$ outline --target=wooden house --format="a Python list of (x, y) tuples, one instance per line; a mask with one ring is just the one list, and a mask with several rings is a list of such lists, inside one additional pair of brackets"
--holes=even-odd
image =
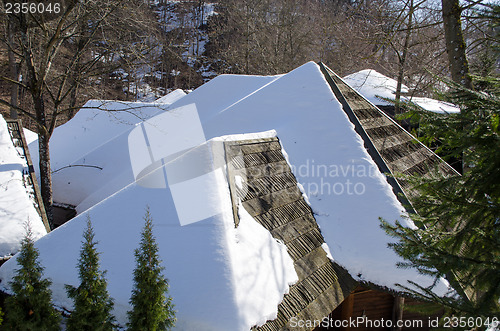
[[(388, 320), (395, 324), (400, 320), (407, 322), (415, 321), (415, 327), (407, 327), (403, 330), (429, 330), (429, 321), (439, 315), (424, 316), (404, 310), (404, 306), (420, 304), (412, 298), (405, 298), (398, 293), (369, 283), (361, 284), (355, 281), (346, 270), (330, 260), (322, 247), (324, 241), (311, 209), (304, 200), (295, 178), (282, 153), (278, 138), (231, 142), (226, 145), (231, 192), (234, 205), (240, 199), (244, 208), (277, 239), (286, 244), (299, 276), (299, 282), (290, 287), (290, 291), (279, 305), (278, 318), (270, 321), (254, 330), (351, 330), (349, 326), (335, 328), (335, 321), (345, 321), (365, 317), (373, 321)], [(424, 145), (418, 141), (389, 116), (358, 93), (321, 62), (321, 69), (333, 92), (364, 142), (366, 148), (381, 172), (388, 174), (387, 178), (394, 192), (411, 213), (415, 212), (411, 204), (413, 193), (410, 186), (396, 175), (409, 175), (428, 176), (437, 168), (442, 176), (459, 175), (455, 170)], [(244, 192), (234, 185), (234, 177), (244, 168), (248, 181)], [(327, 315), (330, 327), (299, 325), (293, 321), (323, 321)], [(370, 327), (359, 327), (355, 330), (370, 330)], [(239, 154), (244, 156), (240, 159), (232, 157)], [(236, 226), (238, 212), (234, 212)]]
[[(411, 213), (413, 193), (407, 183), (393, 176), (400, 173), (425, 176), (436, 169), (444, 176), (457, 175), (454, 170), (324, 65), (310, 62), (285, 75), (273, 76), (222, 75), (164, 108), (156, 104), (132, 106), (148, 110), (146, 119), (110, 112), (113, 117), (129, 116), (117, 125), (100, 113), (84, 110), (54, 133), (54, 150), (63, 150), (68, 140), (79, 140), (82, 148), (73, 148), (71, 157), (62, 152), (54, 162), (65, 169), (54, 175), (54, 190), (58, 190), (60, 202), (75, 205), (79, 215), (38, 242), (41, 256), (51, 255), (45, 270), (59, 289), (76, 282), (76, 274), (61, 270), (61, 264), (74, 263), (87, 215), (91, 215), (109, 277), (110, 294), (116, 298), (117, 320), (122, 323), (126, 320), (129, 284), (124, 277), (131, 272), (133, 263), (125, 255), (139, 239), (141, 217), (146, 203), (160, 226), (155, 229), (178, 313), (179, 329), (214, 330), (320, 330), (323, 319), (339, 321), (362, 317), (391, 319), (416, 319), (401, 307), (403, 300), (393, 285), (418, 276), (415, 271), (399, 271), (393, 262), (397, 255), (386, 246), (389, 240), (378, 225), (378, 217), (400, 218), (404, 206)], [(366, 195), (332, 191), (341, 180), (358, 178), (367, 190)], [(333, 166), (345, 166), (346, 177), (301, 173), (301, 165), (313, 171)], [(220, 155), (197, 153), (211, 143), (222, 143), (223, 162), (213, 165)], [(12, 276), (15, 265), (8, 263), (0, 269), (1, 285)], [(349, 172), (357, 165), (375, 170), (373, 176), (359, 176)], [(306, 184), (326, 184), (329, 192), (310, 191)], [(182, 223), (181, 214), (198, 217), (197, 222)], [(59, 290), (57, 299), (67, 310), (67, 298)], [(168, 175), (172, 167), (180, 171), (180, 176)], [(258, 230), (246, 237), (250, 225)], [(201, 181), (217, 173), (217, 180)], [(66, 167), (74, 163), (93, 167)], [(377, 262), (384, 266), (370, 270)], [(261, 290), (270, 284), (270, 293)], [(222, 211), (209, 209), (221, 205)], [(98, 118), (102, 121), (98, 123), (87, 120)], [(389, 283), (382, 278), (394, 276)], [(143, 177), (136, 176), (134, 166)]]

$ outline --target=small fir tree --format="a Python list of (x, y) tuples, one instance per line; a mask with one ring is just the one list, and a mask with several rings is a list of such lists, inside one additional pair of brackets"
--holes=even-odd
[(33, 330), (59, 330), (61, 317), (59, 313), (53, 308), (51, 301), (52, 292), (49, 288), (51, 281), (42, 277), (44, 268), (39, 264), (39, 251), (35, 248), (31, 230), (28, 225), (27, 233), (22, 242), (17, 262), (20, 266), (10, 284), (13, 292), (13, 296), (7, 298), (5, 303), (6, 315), (4, 327), (7, 330), (18, 330), (22, 331)]
[(113, 302), (107, 291), (107, 282), (105, 278), (105, 271), (99, 270), (99, 254), (96, 248), (97, 243), (94, 239), (95, 234), (91, 222), (90, 217), (87, 218), (87, 228), (84, 233), (83, 240), (77, 267), (79, 271), (80, 284), (77, 288), (66, 284), (66, 289), (69, 297), (73, 299), (74, 303), (74, 308), (70, 316), (67, 321), (67, 330), (113, 330), (115, 320), (111, 313), (113, 306)]
[(441, 276), (447, 279), (454, 291), (447, 296), (437, 295), (433, 290), (433, 286), (427, 287), (414, 283), (415, 288), (406, 290), (420, 297), (447, 307), (452, 314), (471, 318), (500, 316), (500, 228), (499, 224), (500, 202), (500, 78), (488, 78), (479, 83), (487, 88), (480, 92), (469, 90), (451, 82), (451, 93), (448, 100), (460, 106), (462, 111), (456, 114), (443, 115), (426, 112), (418, 112), (421, 122), (420, 129), (428, 140), (439, 139), (440, 149), (446, 149), (450, 157), (463, 157), (465, 164), (463, 175), (447, 177), (409, 177), (418, 193), (413, 204), (419, 214), (411, 216), (419, 228), (415, 229), (408, 228), (397, 222), (395, 226), (383, 221), (383, 226), (390, 235), (400, 240), (392, 245), (393, 249), (408, 261), (401, 266), (415, 268), (421, 272), (433, 276), (437, 281)]
[(148, 208), (144, 217), (145, 223), (141, 236), (140, 247), (135, 252), (136, 266), (134, 272), (134, 287), (130, 301), (132, 306), (132, 310), (128, 312), (129, 320), (128, 326), (129, 330), (142, 330), (146, 331), (163, 330), (170, 330), (175, 324), (175, 313), (172, 299), (168, 294), (168, 281), (161, 272), (165, 269), (161, 265), (158, 252), (158, 246), (153, 235), (153, 225), (151, 216)]

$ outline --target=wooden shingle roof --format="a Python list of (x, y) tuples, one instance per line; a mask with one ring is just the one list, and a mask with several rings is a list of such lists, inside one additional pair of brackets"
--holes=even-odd
[[(296, 180), (282, 152), (278, 138), (268, 138), (225, 143), (225, 147), (231, 193), (236, 227), (238, 223), (238, 200), (248, 213), (277, 239), (284, 243), (293, 261), (299, 280), (296, 284), (292, 285), (278, 307), (278, 317), (253, 330), (265, 331), (289, 329), (290, 318), (295, 317), (302, 320), (318, 320), (326, 316), (341, 303), (355, 287), (355, 282), (345, 271), (330, 260), (322, 247), (324, 241), (311, 209), (304, 199)], [(235, 184), (237, 175), (244, 179), (244, 185), (240, 187)]]
[[(321, 320), (339, 306), (355, 287), (357, 283), (345, 270), (329, 259), (322, 246), (324, 240), (310, 207), (306, 202), (295, 178), (283, 154), (279, 138), (269, 138), (224, 142), (235, 226), (239, 225), (238, 208), (242, 206), (252, 217), (271, 233), (273, 237), (285, 244), (294, 264), (299, 280), (292, 286), (279, 305), (277, 319), (267, 321), (263, 326), (255, 326), (253, 330), (273, 331), (290, 329), (290, 321), (292, 317), (301, 320)], [(382, 173), (390, 174), (387, 178), (398, 198), (411, 211), (412, 192), (407, 182), (393, 175), (399, 174), (429, 176), (436, 168), (443, 176), (456, 175), (456, 171), (379, 109), (346, 84), (332, 71), (320, 63), (320, 67), (333, 92), (364, 142), (366, 148)], [(311, 330), (305, 326), (296, 330)]]
[[(458, 175), (458, 172), (398, 124), (391, 118), (346, 83), (330, 69), (320, 62), (320, 68), (336, 97), (339, 101), (350, 120), (355, 126), (356, 132), (363, 138), (365, 146), (381, 172), (389, 174), (388, 180), (397, 196), (406, 207), (411, 202), (414, 195), (409, 183), (396, 175), (419, 176), (429, 176), (437, 170), (441, 175), (448, 176)], [(408, 211), (413, 211), (411, 206)]]

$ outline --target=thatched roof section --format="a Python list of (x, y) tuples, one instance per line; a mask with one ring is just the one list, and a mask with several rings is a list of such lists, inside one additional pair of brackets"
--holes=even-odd
[[(436, 170), (441, 174), (447, 176), (458, 174), (455, 170), (378, 108), (347, 84), (329, 68), (320, 63), (320, 67), (338, 100), (342, 103), (344, 110), (355, 127), (356, 131), (364, 140), (365, 146), (381, 171), (393, 175), (388, 179), (394, 190), (404, 205), (411, 201), (414, 194), (411, 190), (409, 183), (399, 177), (393, 178), (392, 176), (407, 175), (429, 176)], [(403, 192), (408, 200), (398, 195)]]
[[(297, 182), (282, 152), (278, 138), (269, 138), (226, 143), (226, 157), (228, 161), (229, 179), (236, 227), (238, 223), (237, 205), (239, 200), (247, 212), (276, 238), (285, 243), (299, 278), (298, 282), (290, 287), (289, 294), (285, 295), (278, 307), (278, 318), (253, 329), (267, 331), (288, 329), (290, 318), (295, 316), (304, 320), (317, 320), (329, 315), (354, 288), (355, 282), (348, 274), (329, 259), (321, 246), (324, 241), (310, 207), (305, 201), (298, 187)], [(243, 177), (243, 186), (234, 184)]]

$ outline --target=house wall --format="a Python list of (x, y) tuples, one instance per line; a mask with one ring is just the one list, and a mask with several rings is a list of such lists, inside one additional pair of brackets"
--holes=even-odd
[[(358, 331), (371, 330), (396, 330), (389, 326), (394, 323), (394, 313), (396, 297), (390, 293), (361, 286), (358, 286), (345, 301), (328, 316), (328, 325), (317, 327), (314, 331), (333, 330), (354, 330)], [(442, 316), (443, 310), (431, 315), (423, 315), (408, 309), (409, 306), (422, 306), (423, 303), (411, 298), (404, 298), (404, 302), (402, 320), (405, 326), (400, 329), (408, 331), (415, 330), (423, 331), (430, 330), (430, 322)], [(341, 327), (341, 321), (354, 321), (349, 325), (354, 327)], [(363, 318), (365, 322), (360, 322)]]

